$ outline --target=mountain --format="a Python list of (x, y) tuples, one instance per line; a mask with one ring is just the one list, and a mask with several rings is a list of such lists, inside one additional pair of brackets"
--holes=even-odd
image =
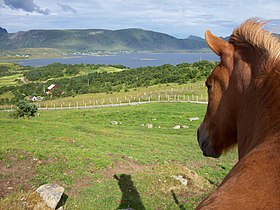
[(0, 28), (0, 33), (6, 33), (4, 34), (8, 33), (6, 29), (1, 27)]
[(130, 29), (116, 30), (93, 29), (79, 30), (32, 30), (23, 32), (11, 33), (0, 33), (0, 50), (7, 50), (23, 48), (52, 48), (65, 49), (77, 51), (102, 51), (106, 50), (115, 51), (123, 50), (142, 51), (173, 51), (198, 50), (207, 47), (205, 40), (199, 37), (191, 36), (185, 39), (179, 39), (167, 34), (135, 28)]

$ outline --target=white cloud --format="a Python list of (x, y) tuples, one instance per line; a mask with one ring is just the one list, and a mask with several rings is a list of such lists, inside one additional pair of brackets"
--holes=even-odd
[[(7, 28), (8, 31), (13, 32), (21, 30), (27, 30), (39, 28), (54, 29), (79, 28), (100, 28), (109, 29), (134, 28), (140, 28), (162, 32), (179, 37), (186, 37), (191, 34), (194, 35), (203, 36), (204, 31), (209, 28), (216, 34), (220, 36), (229, 36), (233, 29), (239, 25), (242, 21), (251, 17), (259, 17), (267, 19), (279, 19), (279, 11), (280, 5), (279, 0), (242, 0), (238, 1), (234, 0), (226, 0), (222, 1), (210, 0), (144, 0), (140, 1), (120, 0), (89, 0), (85, 1), (71, 0), (58, 0), (54, 2), (42, 0), (20, 0), (34, 9), (33, 13), (27, 12), (28, 9), (13, 11), (11, 6), (0, 7), (1, 22), (6, 24), (1, 26)], [(49, 11), (48, 16), (43, 15), (39, 11), (46, 11)], [(5, 0), (10, 2), (13, 0)], [(34, 10), (35, 7), (39, 10)]]

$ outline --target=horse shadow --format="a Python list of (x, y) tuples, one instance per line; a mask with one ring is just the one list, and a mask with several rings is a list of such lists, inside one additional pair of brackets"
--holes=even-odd
[(144, 210), (146, 209), (138, 192), (131, 178), (131, 175), (123, 174), (119, 175), (121, 176), (114, 175), (114, 177), (118, 182), (119, 187), (122, 193), (122, 197), (119, 206), (116, 208), (119, 209), (123, 209), (140, 210)]

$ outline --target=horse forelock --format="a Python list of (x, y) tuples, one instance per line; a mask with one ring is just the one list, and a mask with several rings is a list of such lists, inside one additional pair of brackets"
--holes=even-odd
[(262, 65), (266, 68), (262, 70), (265, 70), (268, 72), (273, 69), (279, 69), (280, 65), (280, 39), (267, 30), (263, 29), (263, 26), (269, 21), (264, 21), (254, 18), (246, 21), (233, 31), (229, 41), (231, 43), (237, 48), (242, 48), (255, 50), (260, 57), (264, 62)]

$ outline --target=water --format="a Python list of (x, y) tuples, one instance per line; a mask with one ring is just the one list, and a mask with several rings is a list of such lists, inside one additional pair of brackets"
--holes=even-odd
[(149, 66), (158, 66), (168, 64), (176, 65), (180, 63), (191, 63), (202, 60), (216, 61), (220, 58), (213, 53), (164, 53), (152, 54), (146, 53), (144, 54), (125, 54), (97, 56), (86, 56), (66, 58), (37, 59), (25, 60), (19, 60), (13, 61), (18, 63), (23, 66), (32, 66), (36, 67), (39, 66), (43, 66), (57, 62), (65, 64), (107, 64), (105, 65), (114, 64), (120, 64), (130, 68), (133, 68)]

